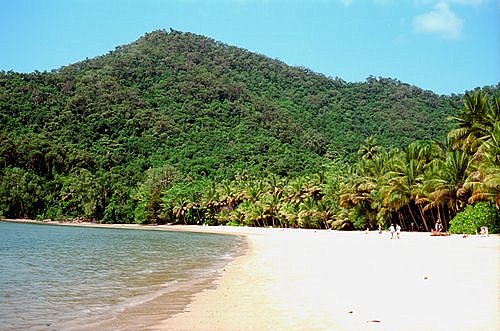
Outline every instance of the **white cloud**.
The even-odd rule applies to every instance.
[[[432,11],[415,17],[413,21],[413,27],[416,32],[429,33],[435,33],[443,37],[450,39],[456,39],[460,38],[463,25],[463,21],[451,10],[446,2],[438,2]],[[466,1],[470,3],[474,1]],[[461,2],[466,2],[465,0]]]

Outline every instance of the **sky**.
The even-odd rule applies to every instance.
[[[486,85],[497,85],[500,81],[500,0],[211,0],[0,0],[0,70],[21,72],[48,71],[86,59],[105,54],[117,46],[133,42],[148,32],[161,29],[196,33],[273,58],[294,66],[302,66],[331,77],[338,77],[350,82],[365,81],[368,76],[393,78],[439,94],[456,94]]]

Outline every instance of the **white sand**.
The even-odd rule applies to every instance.
[[[185,312],[173,316],[151,329],[158,330],[473,330],[499,330],[499,261],[500,237],[432,237],[427,233],[402,233],[402,239],[390,240],[387,234],[357,232],[353,233],[325,231],[234,228],[190,228],[195,231],[228,232],[248,235],[251,247],[248,254],[239,258],[229,266],[215,288],[197,294]]]

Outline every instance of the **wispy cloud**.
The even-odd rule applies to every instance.
[[[421,33],[434,33],[448,39],[456,39],[460,38],[463,25],[463,21],[451,10],[446,2],[438,2],[431,11],[415,17],[413,21],[413,26],[415,31]],[[468,0],[470,1],[462,0],[462,2],[479,2],[477,1]]]

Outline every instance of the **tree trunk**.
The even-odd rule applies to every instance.
[[[434,227],[434,226],[436,223],[438,219],[439,221],[439,207],[438,205],[435,209],[431,209],[433,218],[433,224],[434,224],[431,228],[431,231]]]
[[[417,221],[414,214],[413,213],[412,209],[410,205],[408,205],[408,209],[414,223],[417,224]],[[408,227],[405,228],[408,229]]]
[[[441,207],[439,204],[437,207],[438,217],[438,221],[441,221],[441,225],[442,223],[444,228],[444,221],[445,223],[444,217],[445,219],[444,211],[444,207]],[[441,209],[443,209],[442,213],[441,210]],[[435,226],[434,227],[435,229]]]
[[[403,218],[404,219],[400,211],[397,212],[399,221],[402,225],[403,222]]]
[[[418,208],[420,212],[423,222],[424,226],[426,231],[428,232],[430,231],[425,217],[424,214],[423,209],[420,205]]]
[[[451,212],[453,212],[453,210],[450,210],[448,207],[445,213],[445,211],[442,212],[446,215],[447,214],[448,214],[448,218],[446,218],[446,216],[444,221],[445,221],[443,225],[444,229],[444,231],[447,231],[449,223],[450,223],[451,219]],[[444,210],[444,207],[443,208]]]

